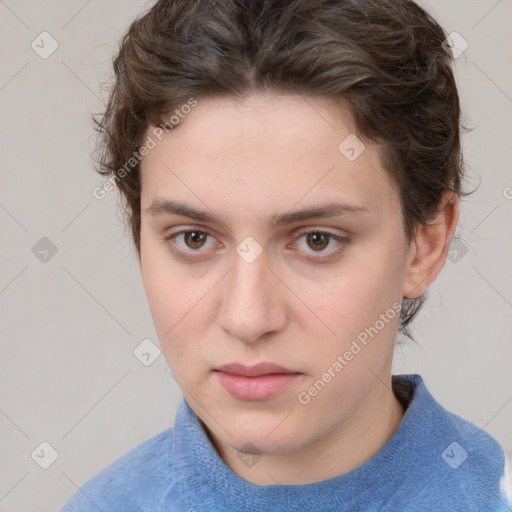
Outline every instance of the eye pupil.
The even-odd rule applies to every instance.
[[[206,238],[206,233],[198,231],[191,231],[185,234],[185,241],[187,245],[191,248],[200,248],[203,244]]]
[[[322,250],[328,245],[329,239],[328,241],[328,236],[322,233],[311,233],[307,235],[307,240],[308,244],[313,243],[313,246],[310,245],[311,248],[317,250]]]

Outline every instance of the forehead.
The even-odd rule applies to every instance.
[[[340,199],[353,204],[361,204],[377,213],[398,200],[390,178],[381,166],[379,149],[364,143],[356,135],[351,117],[348,111],[327,102],[296,95],[252,96],[239,101],[229,97],[198,100],[197,105],[173,131],[165,134],[144,159],[141,165],[143,211],[156,198],[168,197],[193,200],[197,205],[200,198],[220,199],[240,215],[277,212],[300,201],[304,207],[309,202],[318,204],[318,200],[334,201]],[[146,134],[151,136],[151,127]]]

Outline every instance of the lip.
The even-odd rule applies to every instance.
[[[222,387],[237,399],[248,401],[261,401],[269,399],[283,391],[292,384],[300,377],[301,373],[286,368],[272,363],[265,363],[267,362],[251,366],[247,366],[237,363],[229,364],[213,369]]]
[[[279,365],[267,362],[263,362],[258,364],[250,366],[244,365],[240,363],[235,363],[227,364],[214,369],[218,371],[235,375],[239,375],[249,377],[255,377],[272,374],[298,374],[299,372],[294,371]]]

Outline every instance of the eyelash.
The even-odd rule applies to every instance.
[[[304,230],[306,231],[299,232],[295,240],[295,242],[301,239],[305,235],[311,234],[324,235],[332,239],[341,244],[339,248],[332,251],[326,256],[308,256],[305,258],[314,261],[328,261],[336,257],[345,247],[348,242],[348,239],[327,231],[317,230]],[[213,238],[207,231],[197,228],[190,228],[173,233],[172,233],[164,237],[163,240],[170,242],[175,245],[174,239],[183,234],[195,232],[206,235]],[[183,249],[175,248],[170,249],[179,257],[186,260],[195,260],[198,258],[192,255],[195,253],[208,252],[207,250],[196,250],[184,251]]]

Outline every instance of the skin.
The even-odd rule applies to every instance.
[[[334,105],[296,95],[253,95],[239,102],[231,98],[203,98],[179,126],[167,134],[142,161],[141,230],[140,268],[155,327],[167,362],[188,403],[202,421],[221,458],[237,475],[257,485],[311,483],[346,473],[368,460],[388,441],[403,419],[404,411],[391,390],[391,365],[399,317],[398,313],[306,404],[299,403],[298,394],[310,388],[349,348],[355,338],[404,296],[419,297],[442,269],[458,217],[458,198],[448,194],[434,223],[419,228],[415,241],[408,243],[403,230],[399,198],[391,180],[380,164],[379,148],[368,145],[356,161],[349,161],[337,148],[354,131],[351,117],[345,110],[334,115]],[[221,385],[213,368],[235,361],[250,366],[266,360],[301,373],[290,388],[265,401],[245,401],[232,397]],[[270,228],[266,217],[335,201],[364,206],[368,211],[299,221]],[[171,199],[216,214],[222,222],[205,222],[174,214],[147,212],[157,198]],[[261,245],[262,254],[250,264],[237,254],[236,247],[250,235]],[[186,229],[209,233],[201,245],[183,234],[166,241],[165,236]],[[316,242],[303,233],[317,230],[346,238],[344,244],[328,237]],[[263,455],[254,465],[245,465],[240,451]],[[193,258],[189,260],[178,257],[179,249]]]

